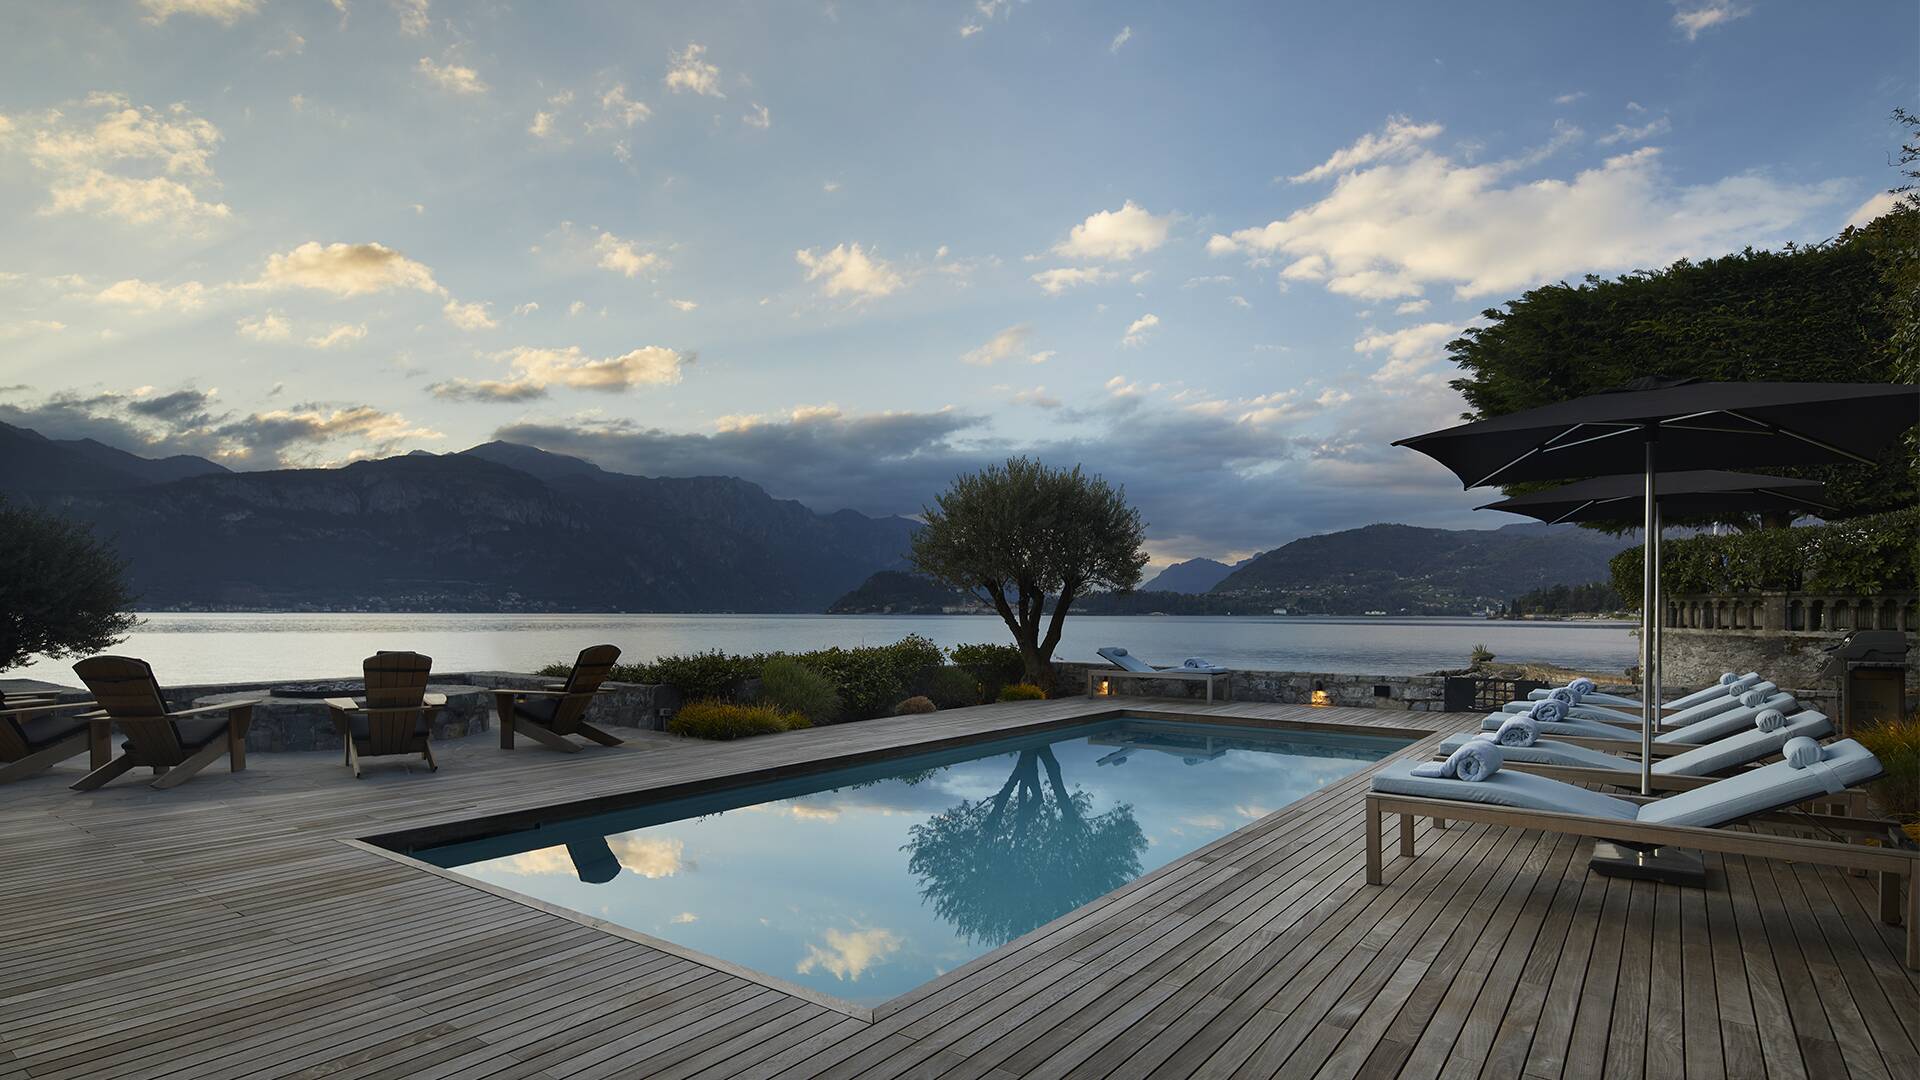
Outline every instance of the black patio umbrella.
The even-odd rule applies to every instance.
[[[1657,481],[1662,471],[1847,463],[1870,463],[1920,421],[1920,387],[1885,383],[1641,382],[1632,386],[1473,422],[1395,442],[1432,456],[1460,478],[1465,487],[1640,473],[1644,546],[1642,650],[1643,704],[1641,792],[1651,794],[1651,744],[1660,709],[1658,588],[1661,498]]]
[[[1780,511],[1818,515],[1835,511],[1824,500],[1824,484],[1814,480],[1714,470],[1663,471],[1658,478],[1658,499],[1662,520],[1678,517],[1708,517]],[[1527,516],[1546,523],[1632,523],[1642,521],[1646,479],[1640,473],[1593,478],[1491,502],[1475,509],[1502,511]]]

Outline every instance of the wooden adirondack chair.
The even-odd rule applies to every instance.
[[[129,737],[120,754],[71,786],[75,790],[95,790],[138,765],[152,767],[157,776],[150,786],[164,790],[181,785],[223,754],[228,756],[232,773],[245,770],[245,737],[257,699],[179,710],[169,710],[149,665],[142,659],[114,656],[95,656],[76,663],[74,668],[108,719]]]
[[[582,650],[566,682],[557,688],[533,690],[503,689],[494,693],[503,749],[514,749],[516,732],[550,748],[567,752],[579,752],[586,747],[567,737],[577,734],[605,746],[621,745],[622,740],[586,722],[585,715],[621,652],[615,645],[598,645]]]
[[[355,778],[362,778],[361,758],[420,753],[432,771],[438,771],[429,742],[432,717],[447,703],[444,694],[426,693],[432,658],[416,653],[382,651],[362,662],[366,693],[364,699],[334,698],[326,699],[344,743],[345,764],[353,770]]]
[[[39,774],[61,762],[92,749],[91,721],[76,714],[97,708],[92,701],[58,702],[49,696],[0,695],[0,764],[0,784]],[[104,757],[93,766],[106,763]]]

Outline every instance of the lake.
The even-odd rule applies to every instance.
[[[151,613],[115,652],[146,658],[164,684],[346,676],[358,673],[362,659],[380,648],[427,653],[439,670],[528,670],[572,657],[586,645],[611,641],[630,662],[698,650],[748,652],[889,643],[914,632],[943,645],[1011,640],[998,618],[977,616],[640,615]],[[1155,664],[1171,665],[1193,655],[1238,668],[1374,674],[1412,674],[1464,666],[1475,644],[1484,644],[1502,660],[1544,663],[1587,670],[1619,671],[1636,662],[1637,640],[1624,622],[1527,623],[1458,618],[1174,616],[1069,616],[1056,658],[1091,661],[1097,648],[1119,644]],[[40,660],[5,675],[77,685],[68,662]]]

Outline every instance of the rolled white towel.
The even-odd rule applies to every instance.
[[[1718,680],[1719,685],[1731,685],[1739,680],[1740,676],[1733,672],[1729,671],[1723,673]]]
[[[1583,677],[1577,677],[1569,683],[1567,689],[1573,693],[1576,703],[1581,699],[1597,690],[1597,685],[1593,680]]]
[[[1538,740],[1540,732],[1539,724],[1529,716],[1516,716],[1503,722],[1495,735],[1495,742],[1500,745],[1525,747],[1534,745]]]
[[[1739,702],[1746,707],[1757,707],[1763,704],[1767,699],[1767,695],[1759,690],[1749,690],[1740,695]]]
[[[1549,691],[1547,699],[1557,701],[1567,706],[1571,706],[1577,702],[1577,697],[1569,687],[1560,687]]]
[[[1447,758],[1446,765],[1457,779],[1469,782],[1484,781],[1498,771],[1504,760],[1503,754],[1494,742],[1477,738],[1469,740]]]
[[[1769,708],[1758,712],[1755,717],[1755,726],[1762,732],[1773,732],[1785,725],[1785,716],[1780,710]]]
[[[1559,722],[1565,718],[1567,707],[1564,703],[1552,698],[1547,698],[1535,703],[1526,715],[1538,722],[1543,723]]]
[[[1783,754],[1788,764],[1797,769],[1803,769],[1822,761],[1822,749],[1814,739],[1803,736],[1799,736],[1788,740],[1783,748]]]

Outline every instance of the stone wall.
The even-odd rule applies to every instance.
[[[1444,676],[1425,676],[1318,673],[1245,670],[1230,673],[1220,696],[1236,701],[1306,704],[1435,712],[1444,710]],[[1206,685],[1197,681],[1126,678],[1109,682],[1114,696],[1145,696],[1205,699]],[[1055,662],[1056,686],[1061,694],[1084,688],[1088,669],[1106,666],[1076,662]]]
[[[1664,628],[1661,633],[1663,685],[1706,685],[1726,671],[1758,671],[1772,681],[1793,690],[1802,700],[1831,702],[1838,699],[1837,680],[1822,678],[1818,673],[1828,658],[1824,650],[1842,639],[1844,632],[1747,631],[1727,629],[1690,629]],[[1907,710],[1920,709],[1920,647],[1909,647],[1906,666]]]

